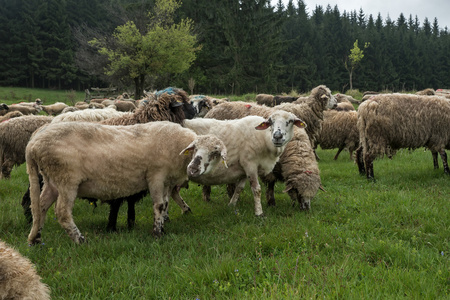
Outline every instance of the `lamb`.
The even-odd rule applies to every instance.
[[[8,113],[8,112],[17,111],[18,111],[24,115],[35,115],[39,113],[40,111],[40,109],[30,106],[25,106],[18,104],[8,105],[4,103],[0,104],[0,116],[2,116]]]
[[[24,115],[19,111],[12,111],[10,112],[9,112],[2,116],[0,116],[0,122],[3,122],[9,120],[9,119],[19,117]]]
[[[316,144],[320,145],[322,149],[330,149],[339,148],[333,160],[337,160],[340,153],[343,149],[347,149],[350,153],[350,160],[353,156],[353,152],[359,147],[359,135],[356,124],[357,124],[357,111],[344,111],[330,110],[324,112],[324,119],[322,125],[322,130]]]
[[[235,205],[248,178],[253,193],[256,216],[262,216],[263,212],[261,204],[261,189],[258,179],[258,175],[262,176],[271,172],[287,144],[292,138],[294,125],[301,128],[305,126],[304,122],[293,114],[281,110],[272,112],[266,119],[258,116],[250,116],[237,120],[229,120],[201,119],[185,120],[185,126],[191,129],[198,134],[213,134],[222,140],[228,150],[228,158],[227,162],[229,167],[220,166],[210,173],[206,175],[198,176],[189,172],[190,180],[207,186],[223,184],[232,184],[237,183],[234,193],[230,201],[230,205]]]
[[[41,106],[43,111],[47,113],[49,115],[55,116],[59,114],[63,111],[64,108],[68,107],[68,105],[62,102],[56,102],[56,103],[48,105],[43,105]]]
[[[359,172],[366,175],[368,179],[374,180],[373,161],[376,157],[394,154],[396,150],[403,148],[414,149],[421,147],[426,147],[435,153],[440,152],[446,174],[450,174],[445,149],[450,149],[450,132],[448,128],[450,124],[450,103],[441,97],[400,94],[383,94],[375,96],[361,104],[358,110],[359,115],[357,123],[360,137],[360,146],[357,150],[356,154]]]
[[[309,209],[311,200],[317,192],[321,183],[318,166],[310,140],[305,129],[295,129],[293,139],[287,144],[286,148],[271,174],[262,178],[264,182],[268,187],[266,191],[266,197],[269,205],[275,205],[274,190],[275,182],[281,180],[286,182],[286,190],[294,203],[299,202],[301,209]],[[276,110],[281,110],[281,108],[292,108],[296,104],[283,104],[273,108],[247,103],[232,102],[219,105],[211,110],[204,118],[213,118],[221,120],[232,119],[238,119],[248,115],[258,115],[263,117],[267,117]],[[205,200],[209,200],[209,188],[204,188],[205,195],[204,196]],[[298,115],[302,110],[290,111],[303,120],[302,116]],[[326,98],[328,103],[330,99],[327,96],[319,97],[318,101],[321,102]],[[317,114],[322,115],[320,109]],[[310,114],[305,114],[308,118]],[[303,105],[297,105],[303,108]]]
[[[28,116],[23,116],[18,118],[14,118],[0,124],[0,156],[1,174],[0,178],[9,179],[13,166],[18,166],[25,162],[25,148],[32,134],[35,130],[43,125],[51,122],[52,117],[44,116],[37,116],[32,115]]]
[[[23,256],[17,251],[9,246],[4,242],[0,240],[0,299],[23,299],[46,300],[50,300],[50,290],[48,286],[41,281],[41,277],[37,273],[34,266],[29,259]]]
[[[27,172],[29,176],[33,223],[28,239],[29,244],[41,243],[41,232],[48,209],[57,200],[55,211],[58,221],[75,243],[82,243],[86,240],[73,221],[72,212],[74,202],[77,197],[95,198],[104,201],[125,197],[149,189],[153,204],[154,217],[153,234],[156,238],[161,237],[164,232],[164,223],[163,214],[171,193],[188,179],[187,174],[188,170],[192,176],[200,176],[212,171],[218,164],[221,159],[226,159],[226,149],[222,141],[212,135],[198,136],[191,130],[171,122],[163,121],[129,126],[109,126],[86,122],[52,123],[36,131],[27,146],[26,151]],[[41,194],[38,177],[40,172],[43,176],[44,186]]]

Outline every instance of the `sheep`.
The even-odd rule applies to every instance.
[[[76,107],[72,106],[67,106],[69,107],[64,108],[61,113],[62,114],[73,112],[78,111],[80,111],[80,109]]]
[[[272,107],[274,106],[273,101],[274,96],[269,94],[258,94],[255,99],[257,104],[262,105],[264,105]]]
[[[26,152],[27,172],[29,176],[33,223],[28,239],[30,245],[41,243],[41,232],[48,209],[57,200],[55,211],[58,221],[75,243],[82,243],[86,240],[73,221],[72,212],[74,202],[77,197],[95,198],[104,201],[128,196],[149,189],[153,204],[154,217],[153,234],[158,239],[164,232],[164,221],[163,216],[170,194],[188,179],[187,173],[198,175],[206,174],[214,169],[221,159],[226,160],[226,146],[216,137],[211,135],[199,136],[192,131],[172,122],[162,121],[130,126],[109,126],[96,123],[82,122],[52,123],[36,131],[27,145]],[[39,173],[43,176],[44,186],[41,193],[38,178]]]
[[[52,123],[60,122],[77,121],[99,122],[105,120],[109,118],[127,116],[131,113],[120,112],[114,109],[110,108],[106,108],[104,109],[89,109],[72,112],[61,114],[53,118]]]
[[[136,109],[136,105],[133,102],[124,100],[115,100],[114,102],[114,106],[115,104],[117,110],[123,112],[132,112]]]
[[[41,106],[43,111],[47,113],[49,115],[55,116],[59,114],[63,111],[64,108],[68,107],[68,105],[62,102],[56,102],[56,103],[48,105],[43,105]]]
[[[34,102],[19,102],[18,104],[22,106],[34,107],[35,108],[40,112],[41,110],[42,100],[40,98],[36,98]]]
[[[209,110],[213,107],[219,104],[227,102],[228,100],[227,98],[223,99],[218,99],[203,95],[191,95],[193,96],[189,96],[189,98],[194,108],[196,113],[195,117],[204,117]]]
[[[21,112],[24,115],[35,115],[39,113],[40,111],[40,109],[30,106],[25,106],[18,104],[8,105],[4,103],[1,103],[0,106],[0,116],[2,116],[8,113],[8,112],[17,111]]]
[[[139,123],[145,123],[155,121],[161,121],[168,120],[177,123],[182,124],[186,117],[184,111],[189,118],[193,118],[193,107],[188,101],[187,93],[182,90],[174,88],[168,88],[166,93],[159,93],[158,97],[155,96],[147,105],[140,108],[133,113],[126,113],[120,112],[120,116],[106,118],[103,112],[99,110],[95,112],[83,113],[61,117],[66,121],[71,120],[99,121],[99,114],[105,118],[101,123],[107,125],[131,125]],[[134,204],[142,198],[142,194],[138,194],[107,202],[111,206],[110,210],[109,221],[107,227],[107,231],[116,231],[117,215],[121,205],[126,200],[128,204],[128,227],[131,228],[134,226]],[[26,218],[30,221],[31,217],[27,212],[31,202],[27,192],[23,197],[22,205],[24,209]],[[183,211],[188,212],[188,207]],[[95,115],[95,119],[91,117]],[[95,199],[88,199],[91,201]],[[112,108],[107,110],[113,110]]]
[[[356,124],[357,124],[357,111],[344,111],[330,110],[324,112],[324,119],[322,125],[322,130],[317,141],[317,147],[319,144],[322,149],[331,149],[338,148],[338,151],[334,157],[334,160],[337,160],[340,153],[343,149],[347,149],[350,153],[350,160],[353,156],[353,152],[359,147],[359,135]]]
[[[373,161],[376,157],[395,154],[396,150],[403,148],[414,149],[421,147],[425,147],[436,153],[440,153],[446,174],[450,174],[445,149],[450,149],[450,133],[448,129],[450,122],[450,102],[440,97],[402,94],[383,94],[375,96],[361,104],[358,110],[358,119],[357,123],[360,139],[360,146],[356,152],[356,158],[360,174],[365,174],[368,179],[374,180]]]
[[[32,134],[35,130],[43,125],[51,122],[52,117],[44,116],[37,116],[32,115],[28,116],[23,116],[18,118],[14,118],[0,124],[0,156],[1,174],[0,178],[9,179],[13,166],[18,166],[25,162],[25,148]]]
[[[9,246],[4,242],[0,240],[0,299],[23,299],[46,300],[50,300],[50,290],[48,286],[41,281],[41,277],[38,275],[34,266],[29,259],[22,255],[16,250]]]
[[[299,97],[292,96],[288,96],[276,95],[278,96],[274,96],[273,101],[274,106],[280,105],[282,103],[291,103],[297,100]]]
[[[161,120],[159,121],[166,120],[182,124],[185,118],[193,118],[195,115],[195,110],[189,100],[187,93],[181,89],[173,88],[168,88],[158,92],[156,99],[152,100],[146,105],[142,106],[135,110],[133,114],[115,118],[111,118],[102,122],[103,124],[112,125],[130,125]]]
[[[418,91],[414,94],[419,95],[436,95],[436,94],[435,90],[431,88],[429,88],[419,91]]]
[[[76,102],[74,106],[76,108],[80,110],[88,109],[89,107],[89,103],[82,101],[78,102]]]
[[[0,116],[0,122],[3,122],[9,120],[9,119],[19,117],[24,115],[19,111],[12,111],[10,112],[9,112],[2,116]]]
[[[295,129],[294,136],[287,146],[271,174],[262,178],[267,187],[266,192],[267,203],[271,206],[275,205],[274,192],[274,188],[275,182],[281,180],[286,182],[286,191],[290,196],[294,205],[297,201],[302,209],[309,209],[311,200],[317,192],[321,184],[318,166],[310,140],[305,129]],[[247,103],[232,102],[219,105],[211,110],[204,118],[213,118],[221,120],[232,119],[238,119],[248,115],[258,115],[263,117],[267,117],[276,110],[282,110],[279,108],[287,108],[295,105],[293,104],[283,104],[273,108]],[[209,200],[209,190],[206,186],[204,189],[204,199]],[[295,111],[293,109],[291,112],[298,117],[303,120],[302,116],[298,115],[302,110]],[[306,121],[307,126],[306,129],[310,126]]]
[[[258,175],[265,175],[271,172],[287,144],[292,138],[294,125],[301,128],[305,126],[304,122],[291,113],[279,110],[272,113],[266,118],[255,116],[248,116],[244,118],[236,120],[199,119],[185,120],[185,126],[191,129],[198,134],[214,134],[223,141],[228,151],[228,157],[227,162],[229,167],[220,166],[210,173],[206,175],[197,176],[197,174],[188,173],[190,180],[194,182],[209,186],[223,184],[232,184],[237,183],[234,193],[230,201],[230,205],[235,205],[244,186],[248,178],[254,198],[255,216],[262,216],[263,212],[261,204],[261,189],[258,179]]]
[[[348,97],[352,98],[353,99],[351,96],[349,96],[341,94],[335,94],[334,97],[335,97],[337,101],[337,105],[335,109],[335,110],[340,111],[355,111],[355,109],[352,103],[358,103],[359,105],[359,102],[355,100],[353,100],[357,102],[352,102]]]

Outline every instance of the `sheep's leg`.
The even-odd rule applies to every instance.
[[[268,206],[276,206],[276,203],[274,193],[275,185],[276,181],[274,180],[269,180],[271,181],[267,181],[266,196]]]
[[[163,235],[164,231],[164,219],[165,211],[168,207],[165,205],[164,194],[164,186],[160,183],[161,184],[154,183],[151,187],[149,184],[150,195],[152,199],[153,203],[154,220],[153,231],[153,235],[155,238],[159,238]]]
[[[80,244],[85,242],[85,237],[81,233],[74,222],[72,213],[75,200],[77,195],[76,188],[72,190],[66,190],[60,191],[58,197],[55,209],[55,213],[58,221],[65,230],[69,236],[75,243]]]
[[[356,156],[355,159],[358,166],[359,171],[360,175],[366,175],[366,172],[363,157],[363,147],[361,146],[357,148],[355,156]]]
[[[373,162],[374,158],[368,153],[367,152],[364,156],[364,161],[366,169],[366,176],[368,180],[372,180],[375,181],[374,174],[373,166]]]
[[[109,214],[107,227],[107,231],[113,232],[117,231],[117,220],[119,211],[122,204],[124,200],[123,198],[118,198],[120,199],[115,199],[108,202],[110,206],[110,210]]]
[[[250,184],[254,199],[255,211],[255,215],[258,216],[263,216],[263,212],[261,202],[261,186],[260,186],[257,173],[254,174],[256,175],[251,175],[249,178]]]
[[[244,188],[247,179],[246,178],[242,178],[238,183],[235,188],[234,193],[230,200],[229,204],[230,206],[232,205],[235,206],[239,198],[240,194]]]
[[[343,146],[339,148],[335,156],[334,155],[334,160],[337,160],[339,155],[344,148]],[[351,154],[350,155],[351,157]]]
[[[31,207],[30,184],[27,190],[22,198],[21,206],[23,207],[25,217],[26,217],[28,223],[31,224],[33,220],[32,216]],[[40,190],[42,190],[43,186],[43,179],[41,174],[38,175],[39,181]]]
[[[48,210],[52,204],[56,201],[58,196],[58,192],[53,187],[48,184],[44,184],[42,194],[40,190],[39,178],[34,176],[30,173],[29,180],[30,178],[30,193],[31,203],[32,221],[33,219],[32,227],[28,239],[29,245],[41,243],[41,232],[45,222],[45,218]]]
[[[172,194],[171,195],[175,202],[179,205],[183,212],[183,214],[190,213],[191,211],[190,207],[187,204],[182,198],[179,193],[179,191],[178,187],[176,187],[172,190]]]
[[[203,185],[202,188],[202,196],[204,201],[206,202],[210,202],[211,198],[210,199],[211,191],[211,186]]]
[[[231,199],[232,195],[233,196],[236,186],[235,184],[227,184],[227,194],[230,199]]]
[[[447,155],[445,151],[445,149],[443,149],[439,152],[443,163],[444,173],[448,175],[450,175],[450,172],[447,160]]]
[[[438,157],[438,153],[434,151],[431,151],[433,160],[434,169],[439,169]]]
[[[9,179],[13,166],[12,160],[8,159],[7,159],[3,162],[1,170],[2,178],[5,179]]]

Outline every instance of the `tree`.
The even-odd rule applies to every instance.
[[[188,69],[196,57],[196,52],[201,48],[195,46],[197,39],[193,32],[193,21],[187,18],[181,20],[178,24],[174,24],[174,14],[181,4],[176,0],[157,0],[152,12],[148,14],[149,22],[145,32],[141,32],[133,21],[129,21],[123,25],[117,27],[110,41],[95,39],[90,42],[99,48],[99,53],[108,57],[109,63],[106,75],[118,75],[125,79],[130,78],[134,81],[135,89],[135,99],[139,99],[143,93],[145,83],[148,76],[156,77],[171,73],[175,74],[180,73]]]
[[[349,73],[350,90],[354,89],[353,88],[353,84],[352,80],[353,72],[360,62],[364,56],[363,51],[358,46],[358,39],[353,43],[354,47],[349,51],[351,52],[348,58],[345,62],[345,66]],[[371,44],[367,42],[366,44],[365,42],[364,49],[366,49]],[[349,60],[350,63],[348,65],[348,60]]]

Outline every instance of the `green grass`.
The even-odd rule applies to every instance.
[[[109,209],[108,205],[101,205],[95,209],[85,201],[77,201],[73,213],[76,224],[88,240],[87,244],[78,246],[73,243],[57,222],[52,208],[49,213],[42,233],[44,244],[32,247],[27,246],[28,228],[20,205],[21,197],[27,186],[27,177],[24,165],[14,170],[10,181],[0,181],[0,237],[32,260],[43,279],[51,288],[53,299],[301,299],[305,298],[346,299],[450,299],[450,211],[449,207],[450,179],[442,170],[434,170],[430,153],[419,150],[414,152],[400,151],[393,160],[383,159],[374,162],[376,183],[369,182],[358,174],[356,165],[343,152],[338,161],[333,161],[334,151],[319,150],[322,183],[327,192],[319,191],[312,203],[311,212],[303,212],[291,207],[290,199],[282,193],[283,184],[276,184],[277,207],[263,206],[266,218],[254,218],[251,192],[247,187],[236,208],[229,208],[225,187],[213,187],[211,204],[201,201],[201,190],[195,183],[181,193],[194,213],[181,216],[181,210],[172,201],[170,209],[171,221],[165,225],[166,235],[157,241],[151,235],[153,217],[150,198],[146,198],[137,205],[137,224],[135,230],[126,230],[126,206],[122,207],[119,217],[117,234],[105,231]]]
[[[45,105],[51,104],[57,102],[63,102],[69,105],[73,105],[79,101],[84,101],[85,97],[85,93],[83,92],[71,90],[58,90],[22,88],[16,87],[0,87],[0,102],[8,104],[18,103],[22,101],[29,102],[34,102],[36,98],[40,98]]]

